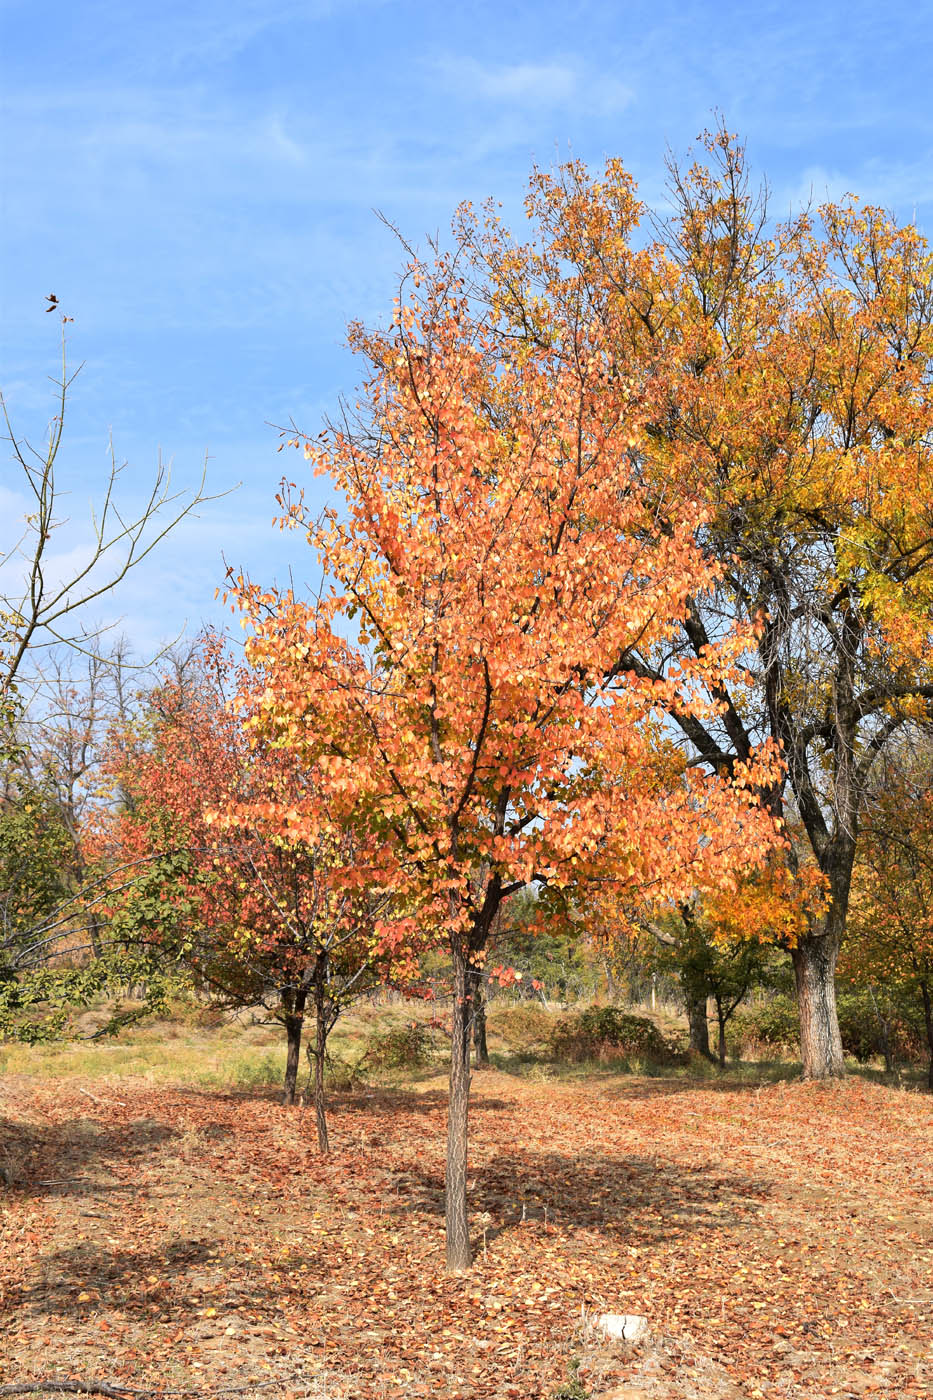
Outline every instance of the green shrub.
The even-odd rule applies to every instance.
[[[648,1018],[626,1013],[615,1007],[592,1007],[560,1019],[553,1028],[549,1037],[549,1050],[556,1059],[575,1062],[591,1059],[602,1061],[634,1056],[660,1063],[675,1063],[683,1057],[680,1048],[664,1036],[653,1021]]]
[[[552,1400],[589,1400],[589,1393],[579,1376],[580,1360],[574,1359],[568,1365],[568,1380],[553,1392]]]
[[[870,991],[861,989],[840,994],[836,999],[843,1051],[861,1063],[883,1054],[883,1020],[887,1023],[890,1053],[894,1059],[903,1062],[919,1062],[923,1060],[924,1041],[918,1026],[911,1022],[908,1010],[889,994],[878,994],[873,1002]],[[731,1024],[730,1039],[742,1058],[759,1059],[780,1054],[796,1059],[799,1055],[799,1019],[795,999],[788,997],[779,997],[755,1006],[741,1008],[735,1015]]]
[[[791,997],[777,997],[765,1002],[740,1008],[732,1018],[729,1035],[739,1057],[754,1060],[785,1054],[795,1059],[799,1054],[799,1021],[796,1003]]]
[[[925,1041],[918,1026],[911,1021],[908,1009],[897,996],[885,991],[873,995],[867,988],[839,994],[837,1002],[840,1030],[844,1051],[862,1064],[884,1053],[885,1031],[887,1035],[889,1053],[894,1061],[912,1063],[923,1062]]]
[[[412,1069],[422,1067],[430,1061],[432,1049],[430,1032],[425,1026],[417,1022],[380,1031],[370,1036],[362,1061],[369,1068],[380,1070]]]

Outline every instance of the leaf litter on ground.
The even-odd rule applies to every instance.
[[[451,1277],[443,1269],[443,1083],[439,1078],[406,1090],[350,1093],[334,1101],[331,1157],[317,1156],[312,1114],[283,1109],[269,1096],[157,1087],[130,1079],[87,1086],[9,1078],[0,1099],[0,1129],[13,1180],[2,1196],[0,1384],[40,1378],[99,1378],[114,1386],[215,1393],[244,1384],[267,1396],[326,1396],[334,1400],[536,1400],[566,1385],[569,1364],[587,1394],[629,1400],[926,1396],[933,1394],[933,1125],[930,1099],[854,1080],[841,1085],[696,1083],[627,1077],[542,1085],[488,1070],[474,1078],[470,1194],[476,1261],[471,1274]],[[604,1311],[646,1315],[650,1338],[634,1347],[599,1339],[586,1320]]]

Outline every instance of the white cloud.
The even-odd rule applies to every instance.
[[[462,64],[462,76],[465,80],[464,85],[481,96],[509,101],[550,103],[566,101],[576,93],[578,86],[578,74],[566,64],[552,63],[539,64],[525,63],[485,68],[474,60]]]
[[[527,61],[511,64],[484,64],[472,58],[445,58],[438,63],[437,70],[444,83],[453,85],[461,96],[479,98],[487,101],[526,108],[571,108],[581,113],[609,115],[628,106],[635,99],[632,89],[617,78],[592,72],[577,58],[536,62]]]

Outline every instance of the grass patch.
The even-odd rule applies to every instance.
[[[160,1022],[144,1028],[135,1028],[112,1040],[67,1042],[34,1046],[11,1044],[0,1047],[0,1071],[4,1076],[21,1075],[47,1080],[83,1078],[109,1080],[132,1076],[154,1083],[184,1083],[206,1088],[262,1088],[280,1083],[284,1075],[285,1051],[283,1038],[274,1028],[234,1026],[203,1028]]]
[[[14,1043],[0,1045],[0,1074],[48,1081],[80,1079],[116,1080],[126,1076],[158,1084],[186,1084],[207,1089],[278,1090],[284,1076],[285,1056],[284,1032],[277,1024],[227,1016],[215,1025],[200,1024],[186,1014],[179,1019],[153,1021],[129,1028],[114,1038],[33,1045]],[[499,1071],[535,1082],[599,1080],[622,1075],[727,1085],[766,1084],[797,1079],[801,1065],[788,1054],[778,1058],[771,1053],[739,1061],[731,1059],[724,1071],[697,1055],[660,1058],[636,1044],[607,1046],[600,1035],[586,1046],[574,1035],[574,1058],[556,1056],[552,1036],[560,1026],[580,1027],[581,1012],[558,1012],[531,1003],[501,1004],[489,1008],[488,1025],[491,1064]],[[329,1040],[328,1088],[343,1091],[367,1080],[399,1087],[444,1072],[450,1047],[445,1034],[431,1024],[439,1008],[399,1001],[360,1004],[341,1018]],[[925,1084],[925,1069],[911,1066],[887,1075],[879,1062],[865,1065],[849,1061],[850,1074],[874,1084],[920,1090]],[[614,1012],[615,1018],[626,1028],[637,1019],[637,1037],[651,1037],[648,1020]],[[303,1054],[299,1085],[303,1086],[307,1071]],[[670,1047],[667,1027],[660,1034]]]

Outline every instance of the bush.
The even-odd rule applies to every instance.
[[[840,1030],[844,1051],[861,1063],[884,1054],[884,1035],[886,1027],[889,1051],[893,1060],[912,1063],[923,1061],[925,1043],[918,1026],[912,1023],[904,1005],[890,994],[880,993],[873,999],[870,992],[866,989],[843,993],[837,1000]]]
[[[680,1048],[664,1036],[653,1021],[648,1018],[626,1013],[615,1007],[593,1007],[558,1020],[549,1037],[549,1049],[554,1058],[573,1062],[594,1059],[602,1061],[634,1056],[660,1063],[672,1064],[684,1058]]]
[[[524,1051],[547,1046],[554,1021],[554,1017],[539,1005],[528,1003],[520,1003],[503,1006],[495,1006],[487,1010],[487,1026],[505,1041],[511,1050]]]
[[[924,1059],[924,1042],[918,1027],[912,1023],[904,1007],[890,997],[877,997],[877,1006],[866,989],[839,994],[837,1003],[840,1031],[844,1053],[863,1063],[883,1054],[883,1030],[878,1010],[888,1025],[889,1048],[893,1058],[905,1062],[918,1062]],[[757,1059],[783,1054],[795,1060],[799,1055],[799,1019],[795,999],[780,997],[751,1007],[743,1007],[732,1019],[731,1040],[742,1058]]]
[[[742,1007],[732,1018],[730,1036],[740,1058],[759,1059],[785,1054],[795,1059],[799,1054],[799,1019],[795,1000],[788,997],[778,997],[756,1005]]]
[[[406,1025],[392,1028],[378,1032],[370,1037],[361,1062],[376,1070],[412,1069],[422,1067],[430,1061],[432,1048],[430,1032],[425,1026],[416,1022]]]

